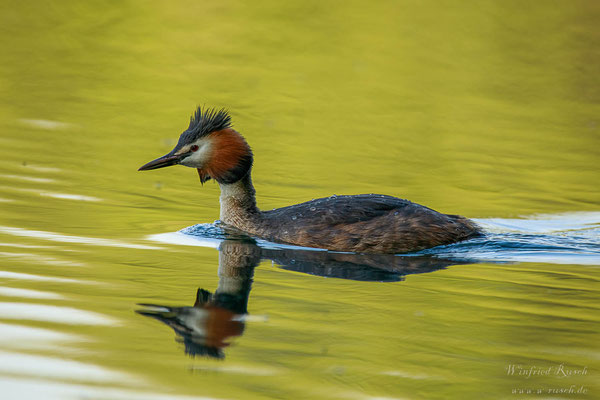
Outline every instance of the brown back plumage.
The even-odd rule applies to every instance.
[[[337,251],[349,251],[363,253],[404,253],[456,242],[481,235],[480,229],[471,221],[463,217],[444,214],[406,200],[384,195],[363,194],[351,196],[333,196],[261,213],[239,228],[263,238],[277,242],[283,242],[302,246],[324,248]]]

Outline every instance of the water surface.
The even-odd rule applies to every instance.
[[[599,396],[600,135],[599,6],[595,1],[521,2],[351,2],[179,3],[103,2],[64,4],[25,2],[2,5],[0,21],[0,388],[9,399],[281,399],[423,399],[540,398],[591,399]],[[440,211],[472,217],[488,231],[485,238],[402,256],[361,256],[293,248],[223,234],[218,225],[218,185],[200,185],[195,171],[180,166],[141,174],[136,168],[171,149],[196,105],[226,107],[255,152],[254,179],[260,208],[268,209],[335,194],[382,193],[409,199]]]

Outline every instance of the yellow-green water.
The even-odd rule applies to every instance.
[[[514,1],[288,2],[31,2],[3,2],[0,13],[0,387],[6,399],[181,399],[185,398],[250,399],[366,399],[599,398],[600,188],[600,3],[593,1],[521,2]],[[197,104],[229,108],[236,129],[246,136],[255,153],[254,181],[262,209],[278,207],[332,194],[383,193],[410,199],[438,210],[476,218],[494,234],[489,241],[431,253],[453,259],[457,265],[388,282],[328,278],[279,267],[266,259],[255,268],[244,332],[224,349],[224,360],[187,356],[170,327],[135,313],[141,303],[193,306],[197,289],[216,290],[219,252],[211,247],[182,245],[181,235],[154,236],[218,219],[218,185],[210,183],[201,188],[195,171],[180,166],[138,174],[138,166],[170,150]],[[510,367],[552,369],[552,374],[527,378]],[[567,378],[555,373],[561,365],[586,374]],[[518,393],[518,389],[542,389],[543,394]],[[551,392],[574,385],[576,393]]]

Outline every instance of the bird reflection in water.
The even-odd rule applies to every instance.
[[[218,287],[213,294],[202,288],[198,289],[194,305],[177,307],[152,304],[138,304],[145,308],[135,311],[139,314],[156,319],[171,327],[177,335],[177,341],[183,343],[185,353],[193,357],[202,356],[221,359],[225,357],[224,349],[230,345],[232,339],[243,334],[248,313],[247,306],[255,267],[264,259],[268,259],[285,269],[320,276],[364,281],[391,282],[403,280],[404,275],[431,272],[451,265],[471,263],[469,261],[445,260],[430,256],[420,256],[368,255],[297,249],[270,249],[258,247],[252,240],[224,240],[219,247]]]
[[[224,241],[219,248],[218,289],[213,293],[199,287],[196,296],[196,300],[193,306],[175,307],[151,304],[138,304],[146,308],[135,312],[139,314],[159,320],[172,328],[178,336],[177,340],[185,345],[185,353],[191,356],[205,356],[215,358],[224,358],[223,349],[230,345],[230,339],[243,334],[245,326],[244,317],[247,313],[247,307],[254,269],[261,260],[260,248],[254,244],[234,241]]]

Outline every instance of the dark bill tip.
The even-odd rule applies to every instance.
[[[152,170],[178,164],[181,159],[181,155],[165,155],[147,163],[139,168],[138,171]]]

